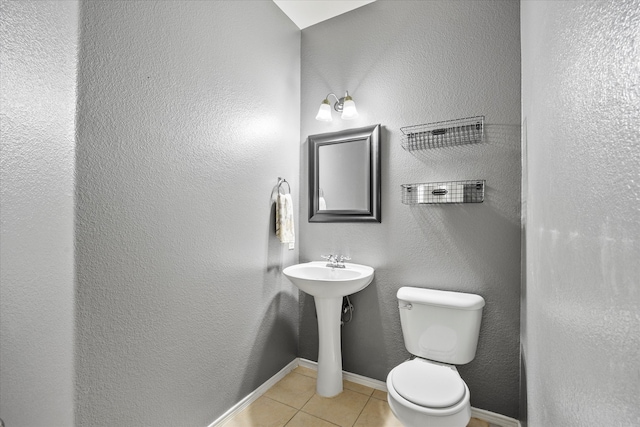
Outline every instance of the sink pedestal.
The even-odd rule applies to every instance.
[[[372,282],[374,275],[374,269],[368,266],[346,263],[339,268],[316,261],[289,266],[283,270],[283,274],[296,286],[302,291],[314,297],[317,315],[319,338],[317,392],[320,396],[327,397],[337,396],[343,391],[342,382],[341,325],[341,311],[343,297],[360,291],[366,287]]]
[[[332,297],[326,298],[314,296],[317,315],[319,338],[317,387],[317,394],[324,397],[332,397],[337,395],[343,391],[342,372],[341,337],[340,324],[342,303],[343,297]]]

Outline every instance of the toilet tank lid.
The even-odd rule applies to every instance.
[[[485,304],[484,300],[480,295],[458,292],[447,291],[410,287],[401,287],[397,293],[398,300],[406,301],[411,303],[438,306],[446,307],[463,310],[477,310],[482,308]]]

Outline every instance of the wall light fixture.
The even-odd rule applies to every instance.
[[[336,99],[334,106],[335,111],[342,113],[340,118],[347,120],[355,119],[358,115],[355,103],[347,91],[343,98],[339,98],[333,93],[328,94],[322,102],[315,120],[331,122],[332,118],[329,97],[332,96]]]

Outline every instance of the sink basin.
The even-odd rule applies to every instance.
[[[286,277],[300,289],[310,295],[321,298],[343,297],[357,292],[363,289],[372,282],[374,275],[374,269],[368,266],[356,264],[345,263],[345,268],[335,268],[327,267],[325,262],[311,262],[295,265],[285,268],[283,272]]]
[[[318,353],[318,370],[316,390],[320,396],[332,397],[342,392],[343,388],[340,332],[342,303],[343,297],[357,292],[365,288],[372,282],[374,275],[374,268],[362,265],[345,263],[345,268],[335,268],[327,267],[325,262],[310,262],[286,267],[283,272],[289,280],[301,290],[313,296],[316,308],[319,340]]]

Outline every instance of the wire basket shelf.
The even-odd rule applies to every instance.
[[[408,151],[420,150],[445,147],[482,142],[484,132],[484,115],[474,117],[410,126],[400,128],[403,134],[402,139],[402,147]]]
[[[407,205],[426,204],[478,203],[482,203],[484,199],[485,180],[466,180],[462,181],[453,181],[422,183],[408,184],[402,184],[402,203]]]

